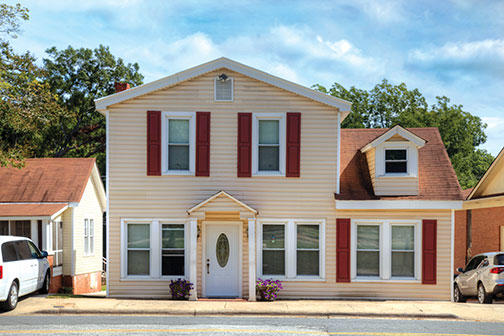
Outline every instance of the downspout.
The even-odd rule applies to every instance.
[[[110,266],[110,233],[109,196],[110,185],[109,170],[110,147],[109,144],[110,140],[109,129],[109,112],[107,109],[106,114],[106,260],[106,296],[109,297],[109,288],[110,284],[109,280]],[[120,252],[123,253],[123,251]]]
[[[454,244],[455,238],[455,211],[453,208],[451,211],[451,236],[450,243],[451,247],[450,252],[450,265],[451,263],[450,272],[450,290],[451,294],[450,298],[451,302],[454,302],[454,270],[454,254],[455,242]]]
[[[337,153],[336,172],[337,174],[336,179],[336,193],[339,194],[340,192],[340,165],[341,157],[340,159],[341,153],[341,125],[340,127],[341,119],[341,112],[339,111],[337,115]]]
[[[472,256],[472,250],[471,252],[472,244],[472,211],[473,210],[470,209],[466,210],[466,247],[465,260],[465,264],[468,264],[467,263]]]

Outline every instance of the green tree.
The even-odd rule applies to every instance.
[[[398,124],[404,127],[437,127],[440,133],[462,188],[472,187],[477,183],[493,160],[492,154],[476,147],[486,142],[485,125],[480,118],[464,111],[462,105],[452,105],[447,97],[436,97],[436,103],[429,106],[425,98],[418,89],[409,90],[405,84],[393,85],[384,80],[369,91],[352,87],[348,89],[337,83],[328,89],[320,85],[313,85],[316,90],[353,102],[352,110],[342,124],[343,128],[387,128]]]
[[[58,104],[58,97],[51,92],[48,85],[41,82],[40,79],[43,75],[43,70],[35,64],[35,59],[29,52],[16,54],[5,37],[15,38],[20,29],[20,21],[29,19],[27,9],[18,4],[13,6],[0,3],[0,138],[0,166],[14,165],[18,167],[22,166],[25,157],[31,157],[40,155],[44,146],[44,139],[48,134],[50,125],[60,123],[67,115],[63,108]]]
[[[76,49],[70,46],[62,51],[53,47],[47,50],[48,57],[43,59],[45,74],[43,79],[50,87],[52,92],[59,97],[61,103],[74,117],[61,124],[53,125],[53,132],[46,140],[46,144],[52,148],[51,156],[58,157],[96,157],[100,169],[103,175],[105,171],[105,119],[95,108],[94,99],[115,93],[114,82],[128,82],[131,86],[142,85],[143,76],[139,72],[139,64],[125,64],[122,58],[117,58],[112,55],[108,47],[101,45],[96,49],[80,48]]]

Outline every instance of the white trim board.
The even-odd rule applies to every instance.
[[[283,79],[224,57],[217,59],[149,83],[145,84],[104,97],[95,100],[96,108],[100,113],[106,113],[109,106],[153,92],[160,89],[166,88],[219,69],[225,68],[263,82],[332,107],[336,108],[343,113],[342,122],[349,113],[351,108],[351,103],[342,99],[331,96]]]
[[[228,198],[239,205],[251,212],[257,215],[258,211],[254,209],[242,202],[237,199],[231,195],[224,191],[219,191],[219,192],[215,194],[203,201],[199,203],[187,211],[188,215],[204,206],[220,196],[224,196]]]
[[[419,148],[423,147],[425,144],[427,142],[410,131],[398,125],[397,125],[392,128],[362,148],[361,151],[363,154],[372,148],[376,147],[389,139],[395,135],[398,135],[402,137],[415,144]]]
[[[463,201],[447,201],[439,200],[441,201],[431,200],[359,200],[361,201],[353,200],[335,200],[335,208],[338,210],[420,210],[443,209],[452,209],[457,210],[462,208]]]

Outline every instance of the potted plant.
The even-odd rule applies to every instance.
[[[188,281],[184,279],[179,278],[176,280],[171,280],[169,285],[171,293],[172,299],[177,300],[187,300],[189,296],[191,289],[194,289],[193,284]]]
[[[260,301],[274,301],[277,297],[279,291],[283,288],[280,280],[266,279],[261,279],[259,278],[256,283],[256,292],[259,297]]]

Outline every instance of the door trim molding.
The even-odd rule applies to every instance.
[[[201,224],[202,249],[201,266],[201,289],[202,297],[207,297],[206,288],[206,272],[205,268],[206,252],[206,237],[207,225],[231,225],[238,226],[239,230],[238,233],[239,237],[238,242],[239,255],[238,262],[238,297],[243,298],[243,235],[243,221],[224,221],[202,221]]]

